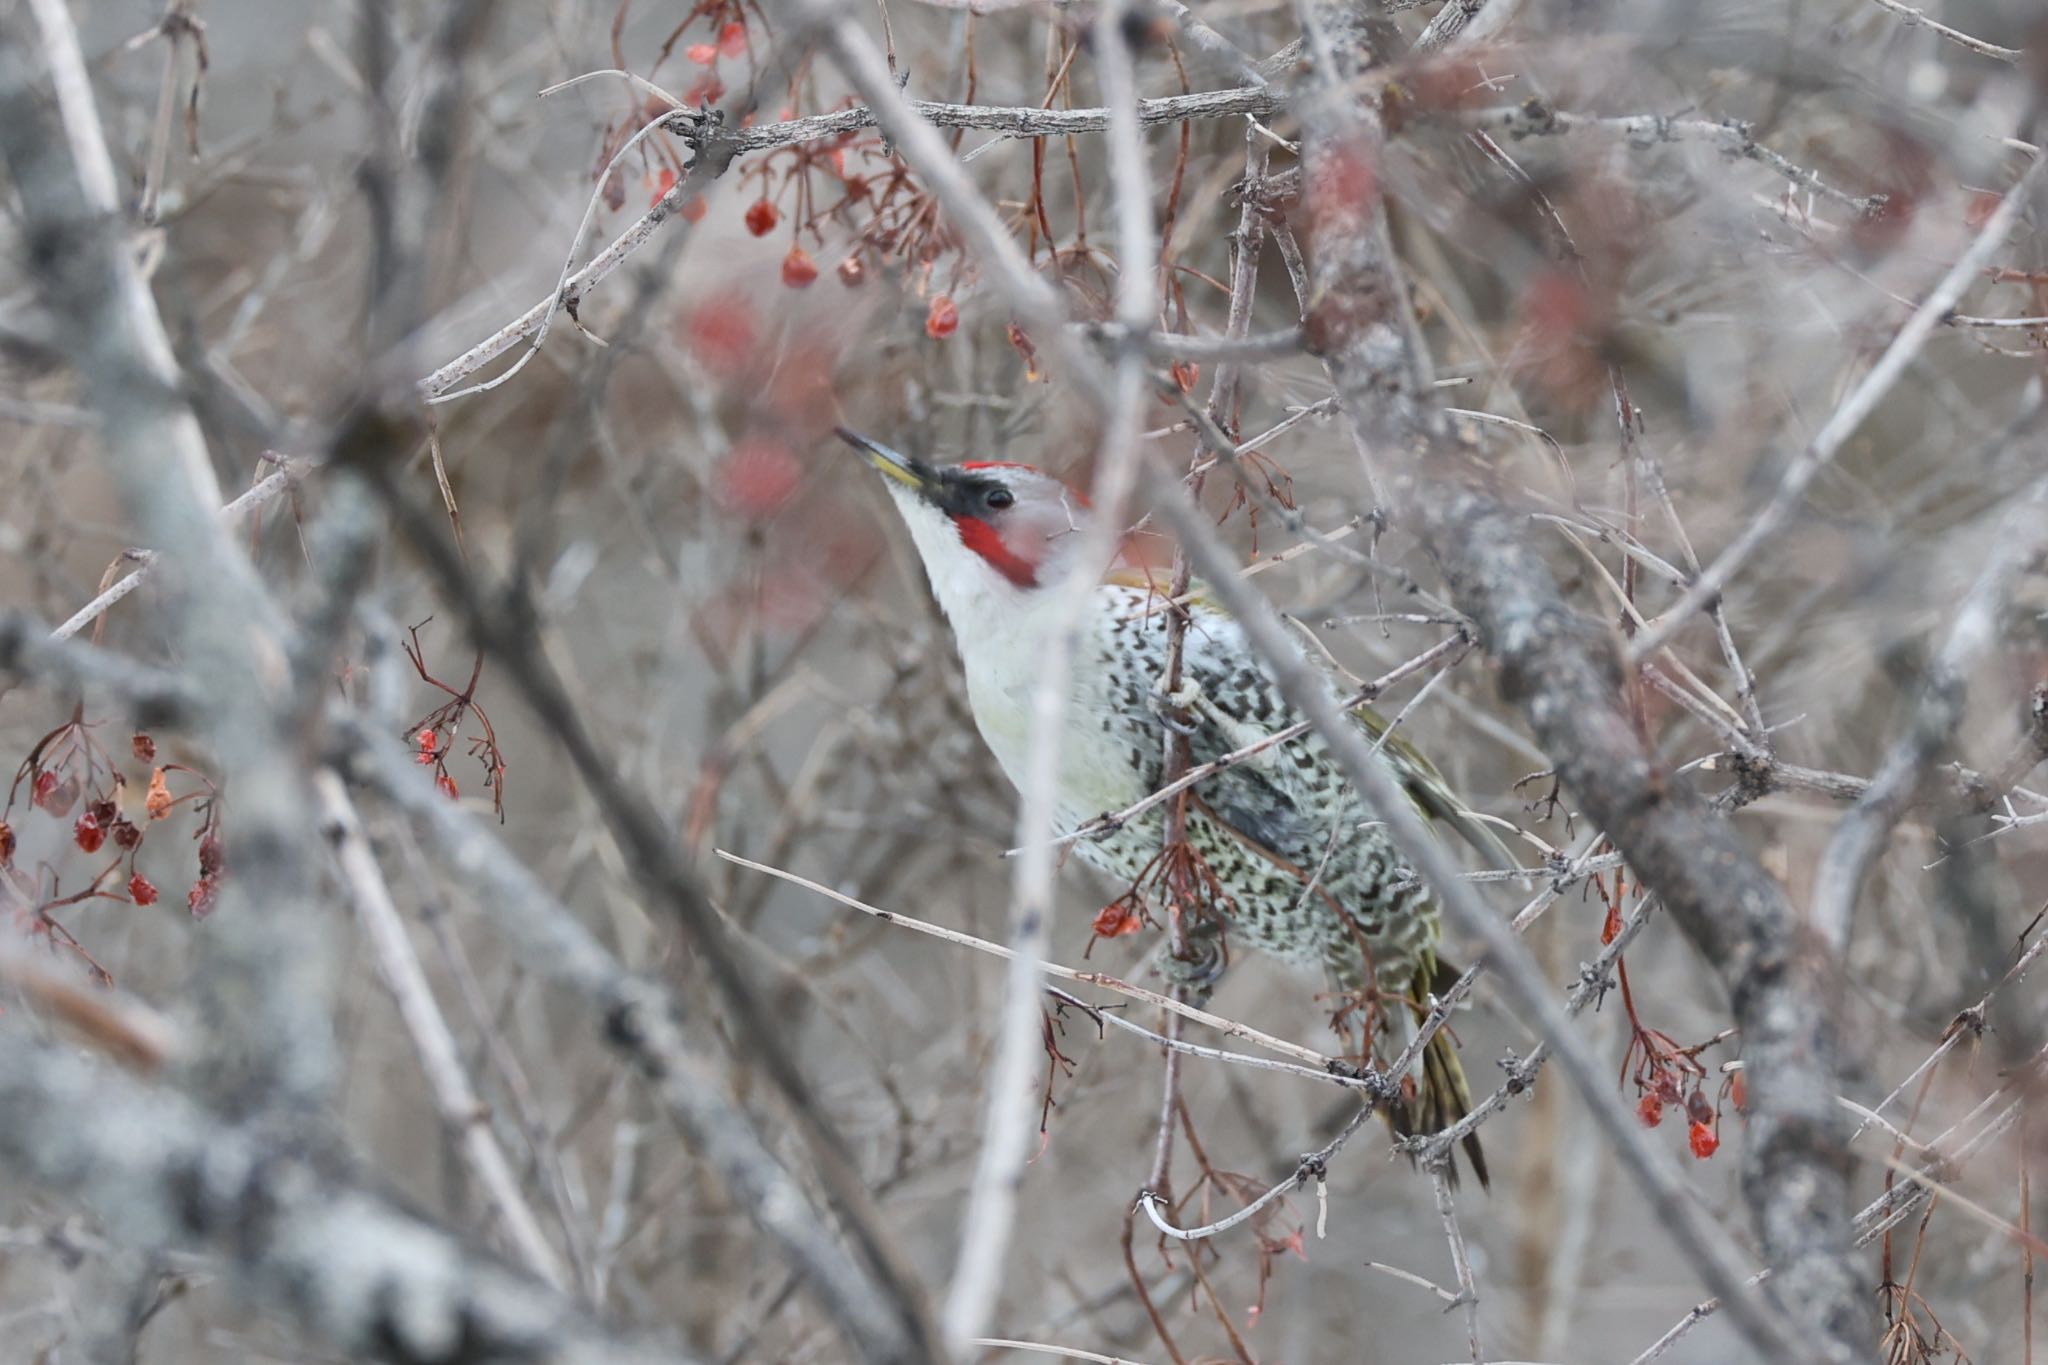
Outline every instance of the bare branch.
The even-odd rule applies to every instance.
[[[704,171],[676,185],[584,267],[565,276],[556,292],[419,382],[428,398],[441,398],[467,377],[540,330],[558,308],[572,307],[619,267],[737,157],[880,126],[921,171],[935,154],[953,160],[935,135],[906,145],[896,111],[920,120],[919,126],[982,129],[1022,138],[1041,138],[1102,131],[1111,126],[1109,109],[1056,109],[949,104],[904,100],[891,84],[880,100],[873,86],[862,86],[870,105],[728,132],[707,127],[687,110],[671,116],[667,127],[697,148]],[[1261,86],[1139,101],[1139,122],[1152,126],[1195,119],[1267,114],[1281,107],[1281,95]],[[978,212],[965,206],[980,199],[960,178],[937,185],[951,212],[976,243],[978,254],[1001,261],[1016,253],[1013,243],[1006,254],[994,244],[1009,238],[983,200]],[[1028,324],[1043,330],[1058,325],[1048,292],[1026,269],[1010,278],[1019,298],[1037,302],[1022,308]],[[841,41],[872,47],[864,34],[848,18]]]
[[[1990,561],[1958,608],[1948,636],[1932,661],[1903,735],[1887,755],[1871,783],[1839,825],[1816,870],[1811,913],[1815,930],[1834,953],[1847,950],[1861,883],[1894,826],[1903,817],[1939,751],[1950,742],[1961,722],[1968,680],[1966,670],[2000,637],[2002,617],[2016,578],[2048,539],[2048,482],[2040,482],[2025,495],[1997,533]]]
[[[308,1334],[345,1355],[430,1362],[456,1359],[544,1361],[567,1365],[650,1365],[684,1359],[674,1351],[608,1328],[567,1299],[462,1244],[447,1232],[354,1183],[335,1161],[254,1121],[242,1127],[218,1118],[172,1091],[131,1080],[70,1050],[33,1038],[16,1025],[0,1051],[0,1146],[11,1170],[91,1205],[115,1236],[136,1247],[208,1249],[265,1301],[289,1313]]]
[[[487,896],[495,919],[530,967],[574,989],[594,1011],[593,1028],[634,1066],[657,1099],[735,1193],[745,1210],[807,1276],[854,1343],[884,1358],[916,1358],[905,1340],[904,1317],[916,1309],[892,1301],[871,1270],[838,1244],[827,1219],[731,1096],[726,1075],[682,1038],[680,1005],[661,985],[627,971],[498,839],[472,817],[438,793],[392,741],[369,732],[355,717],[340,717],[336,725],[345,742],[334,757],[350,777],[368,783],[415,820],[462,880]]]
[[[2044,161],[2037,157],[2007,191],[1970,246],[1944,274],[1879,358],[1805,447],[1789,462],[1771,499],[1681,596],[1628,645],[1627,660],[1632,666],[1663,648],[1698,611],[1719,597],[1752,554],[1781,528],[1800,502],[1807,487],[1860,428],[1908,368],[1932,334],[2004,243],[2041,177]]]
[[[220,518],[221,491],[153,298],[130,250],[114,171],[69,13],[61,0],[35,0],[0,12],[0,149],[23,202],[27,234],[45,247],[35,282],[100,419],[104,447],[129,514],[172,584],[167,599],[192,681],[207,705],[207,734],[236,805],[236,838],[247,851],[227,884],[215,924],[234,928],[198,936],[207,960],[197,985],[216,1046],[196,1052],[215,1100],[252,1108],[275,1097],[305,1103],[322,1094],[332,1077],[331,958],[313,892],[306,785],[284,720],[292,713],[283,617]],[[31,87],[30,57],[41,52],[56,90],[56,121]]]

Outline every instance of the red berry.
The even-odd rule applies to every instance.
[[[756,352],[757,338],[753,309],[744,296],[732,292],[709,299],[691,315],[688,322],[687,341],[692,352],[713,373],[725,378],[734,378],[752,363]]]
[[[850,287],[859,287],[865,281],[865,267],[860,257],[856,255],[843,259],[836,268],[837,274],[843,285]]]
[[[1095,936],[1103,938],[1115,938],[1137,933],[1143,928],[1142,919],[1125,904],[1118,901],[1101,910],[1093,920],[1092,929]]]
[[[89,854],[97,852],[104,843],[106,832],[92,812],[88,811],[80,816],[74,825],[74,841],[81,850]]]
[[[721,55],[731,58],[736,58],[745,54],[749,45],[747,28],[743,22],[736,21],[727,23],[720,33],[717,46]]]
[[[1639,1120],[1647,1127],[1654,1128],[1660,1125],[1664,1111],[1664,1102],[1654,1094],[1645,1094],[1640,1099],[1636,1110]]]
[[[674,169],[664,167],[654,179],[654,187],[650,202],[650,208],[659,203],[677,181]]]
[[[431,728],[419,732],[416,741],[419,748],[423,754],[433,754],[437,750],[439,742],[437,732]]]
[[[1185,361],[1175,361],[1170,368],[1171,375],[1176,385],[1183,394],[1192,392],[1199,380],[1200,370],[1199,366],[1193,362]]]
[[[459,789],[454,779],[446,773],[443,772],[437,775],[436,782],[437,789],[445,796],[452,800],[459,798]]]
[[[748,438],[733,448],[720,467],[717,488],[718,499],[735,513],[752,518],[765,518],[778,510],[795,494],[801,482],[801,465],[781,443],[761,438]]]
[[[708,43],[699,43],[687,47],[685,53],[687,60],[697,65],[708,66],[714,63],[719,55],[719,47]]]
[[[0,821],[0,867],[10,864],[16,848],[16,837],[12,828],[6,821]]]
[[[811,256],[799,246],[793,245],[781,264],[781,278],[785,286],[798,289],[805,288],[815,282],[818,276],[818,270]]]
[[[152,737],[142,732],[136,732],[132,738],[131,744],[134,757],[140,762],[153,763],[156,753],[156,747]]]
[[[140,873],[133,874],[128,883],[128,890],[131,901],[138,906],[145,906],[155,904],[159,897],[158,889]]]
[[[43,770],[37,774],[32,784],[31,799],[34,805],[47,808],[58,785],[59,778],[53,770]]]
[[[727,87],[715,74],[707,73],[685,90],[682,99],[686,106],[695,107],[716,102],[724,97]]]
[[[217,877],[224,868],[224,851],[218,837],[209,832],[200,841],[198,851],[198,862],[202,879],[211,879]]]
[[[926,334],[933,339],[942,339],[950,336],[956,332],[959,324],[958,310],[948,295],[941,295],[933,299],[929,307],[925,327]]]
[[[708,207],[702,195],[695,195],[686,200],[680,210],[681,217],[687,222],[694,224],[702,221],[708,212]]]
[[[1712,1157],[1718,1149],[1719,1139],[1713,1129],[1707,1124],[1695,1121],[1689,1125],[1688,1138],[1691,1153],[1695,1158],[1703,1160]]]
[[[764,197],[749,206],[744,218],[745,226],[751,234],[758,237],[765,236],[774,230],[780,220],[780,213],[773,203]]]
[[[1729,1088],[1729,1098],[1738,1111],[1747,1111],[1746,1072],[1738,1070],[1731,1077]]]
[[[121,817],[115,820],[111,827],[112,836],[117,845],[124,850],[132,850],[142,842],[142,831],[128,819]]]
[[[196,918],[204,918],[211,913],[214,908],[218,893],[218,882],[211,877],[202,876],[190,889],[187,896],[188,910]]]

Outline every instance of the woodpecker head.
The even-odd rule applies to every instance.
[[[1088,508],[1084,499],[1058,480],[1031,467],[1015,463],[972,462],[943,466],[927,465],[841,427],[838,435],[862,453],[884,481],[913,537],[940,605],[958,630],[970,622],[990,624],[1033,602],[1068,570]]]

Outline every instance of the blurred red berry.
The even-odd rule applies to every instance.
[[[156,903],[159,897],[158,889],[139,872],[129,878],[128,890],[131,901],[138,906],[147,906]]]
[[[842,284],[848,287],[858,287],[865,281],[866,269],[860,257],[855,255],[843,259],[836,268],[836,272]]]
[[[423,754],[434,754],[438,748],[439,743],[437,731],[430,729],[426,729],[419,732],[416,739],[416,743]]]
[[[726,90],[725,83],[712,73],[707,73],[685,90],[682,96],[683,103],[690,107],[696,107],[717,102],[724,97]]]
[[[444,771],[436,776],[436,787],[443,795],[452,800],[459,798],[459,789],[454,779]]]
[[[650,208],[658,203],[676,183],[676,177],[673,169],[664,167],[654,179],[654,188],[650,200]]]
[[[1200,368],[1196,363],[1189,361],[1175,361],[1170,368],[1171,375],[1176,385],[1183,394],[1192,392],[1199,380]]]
[[[1645,1094],[1640,1099],[1636,1110],[1639,1120],[1647,1127],[1654,1128],[1660,1125],[1664,1114],[1664,1102],[1653,1094]]]
[[[781,264],[781,279],[785,286],[798,289],[806,288],[816,281],[819,273],[815,263],[808,253],[799,246],[792,246]]]
[[[1316,167],[1309,189],[1311,209],[1319,215],[1333,213],[1356,213],[1369,205],[1377,192],[1376,154],[1371,146],[1361,138],[1348,144],[1329,149]]]
[[[702,195],[693,195],[684,202],[680,210],[680,215],[685,221],[693,224],[701,222],[708,212],[708,207]]]
[[[719,47],[708,43],[691,44],[685,51],[686,60],[698,65],[708,66],[714,63],[719,55]]]
[[[16,848],[16,837],[11,825],[4,821],[0,821],[0,867],[10,863]]]
[[[764,518],[776,512],[794,495],[801,483],[802,470],[798,461],[781,443],[761,438],[747,438],[734,447],[721,464],[716,487],[720,502],[735,513],[751,518]]]
[[[189,889],[187,897],[188,910],[196,918],[204,918],[210,914],[214,908],[218,893],[218,883],[213,877],[203,876]]]
[[[1695,1158],[1703,1160],[1712,1157],[1718,1149],[1719,1139],[1713,1129],[1707,1124],[1695,1121],[1690,1124],[1688,1132],[1688,1140],[1690,1151]]]
[[[111,827],[111,834],[117,846],[125,850],[132,850],[142,842],[142,831],[128,819],[122,817],[116,819]]]
[[[1738,1111],[1747,1111],[1746,1072],[1738,1069],[1732,1076],[1729,1085],[1729,1099]]]
[[[687,340],[690,349],[707,368],[722,378],[732,378],[745,371],[754,361],[756,349],[756,333],[753,309],[745,297],[739,293],[720,294],[707,301],[693,312],[688,321]]]
[[[59,779],[56,773],[50,770],[43,770],[37,774],[32,784],[31,793],[32,804],[41,807],[47,807],[57,788]]]
[[[729,58],[737,58],[746,54],[749,45],[747,28],[743,22],[735,21],[725,25],[719,36],[717,47],[720,54]]]
[[[131,746],[134,757],[139,761],[152,764],[156,755],[156,748],[153,738],[146,733],[138,732],[132,737]]]
[[[949,295],[940,295],[931,300],[925,324],[925,330],[928,336],[934,339],[943,339],[952,335],[957,331],[959,320],[957,309]]]
[[[750,205],[744,217],[745,226],[751,234],[758,237],[765,236],[774,230],[780,220],[780,213],[773,203],[764,197]]]
[[[89,854],[97,852],[102,846],[106,836],[106,832],[92,812],[88,811],[80,816],[74,824],[74,841],[81,850]]]

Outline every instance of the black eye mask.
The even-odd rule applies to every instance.
[[[938,471],[936,496],[932,500],[938,508],[950,516],[984,518],[1014,505],[1014,494],[1001,482],[986,475],[949,466]]]

